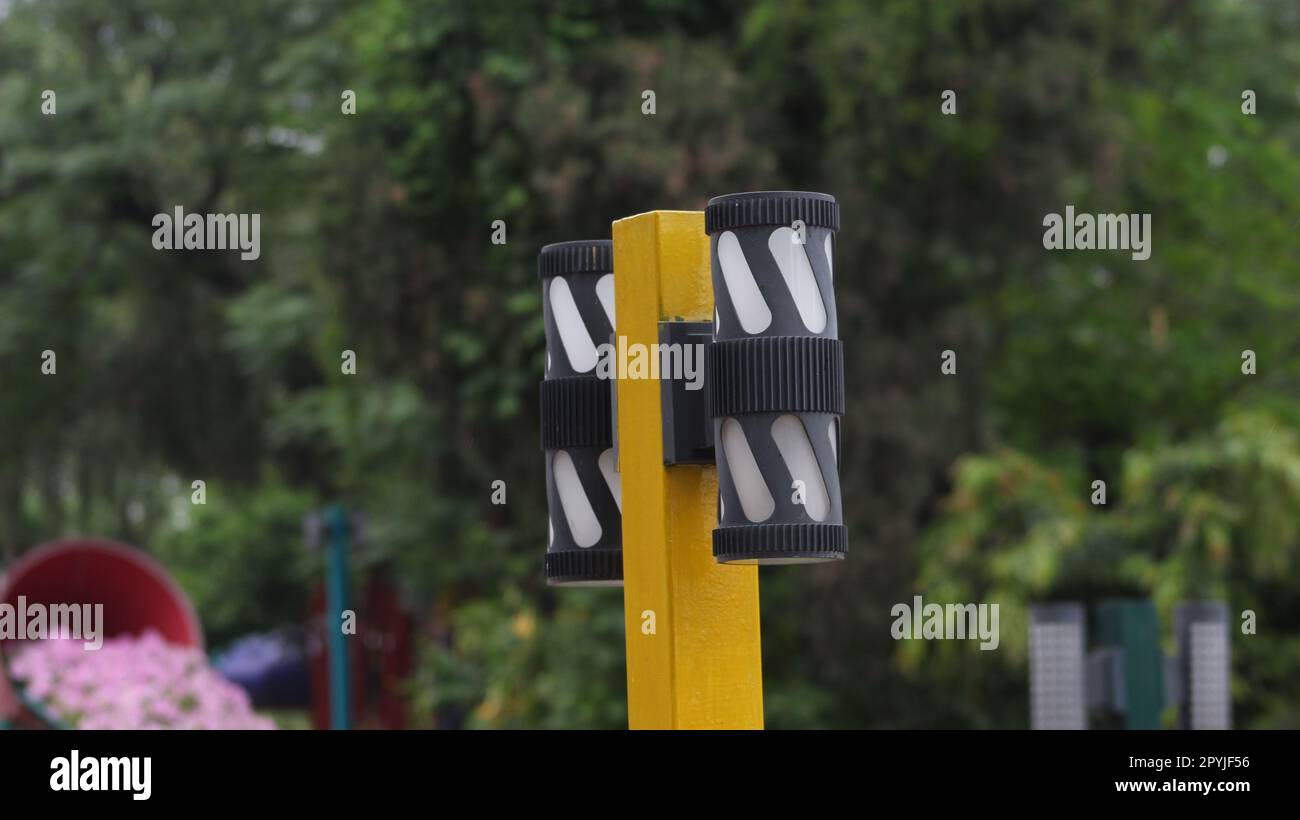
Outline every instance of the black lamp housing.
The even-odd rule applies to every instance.
[[[614,331],[613,250],[610,240],[583,240],[543,246],[538,259],[543,295],[547,364],[540,390],[541,441],[545,456],[549,525],[549,539],[544,564],[548,584],[560,586],[622,586],[621,489],[613,452],[612,383],[596,375],[599,346],[610,343]]]
[[[705,212],[706,231],[710,236],[712,279],[715,300],[714,339],[709,355],[709,412],[713,419],[719,493],[718,526],[713,535],[713,554],[720,563],[792,564],[844,559],[847,549],[839,483],[840,419],[844,412],[843,347],[838,335],[833,284],[833,251],[840,218],[835,198],[818,192],[771,191],[731,194],[710,199]]]

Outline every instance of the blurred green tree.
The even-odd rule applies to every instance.
[[[1013,640],[991,661],[932,660],[889,639],[890,607],[916,594],[1005,595],[1009,606],[1055,588],[1151,591],[1165,606],[1199,577],[1232,600],[1257,603],[1262,623],[1295,624],[1296,595],[1246,566],[1289,556],[1287,469],[1236,461],[1238,449],[1272,453],[1239,419],[1273,419],[1283,461],[1299,419],[1294,240],[1300,124],[1291,78],[1300,66],[1300,21],[1287,4],[1168,0],[1144,3],[933,2],[570,0],[527,6],[473,0],[52,0],[0,2],[0,560],[54,535],[76,531],[116,536],[161,551],[222,637],[293,618],[303,569],[290,527],[296,514],[333,499],[369,514],[371,559],[392,561],[425,629],[415,703],[466,725],[622,725],[620,602],[617,593],[556,594],[539,578],[545,523],[535,401],[544,356],[535,253],[546,242],[608,235],[611,219],[651,208],[701,208],[711,194],[788,187],[834,192],[844,208],[836,277],[849,389],[842,469],[853,549],[845,565],[763,572],[766,709],[770,726],[999,726],[1025,723],[1024,679]],[[1072,204],[1081,210],[1153,213],[1153,258],[1137,263],[1121,253],[1050,253],[1041,248],[1042,217]],[[174,208],[261,213],[263,256],[151,249],[151,215]],[[1295,723],[1282,704],[1297,662],[1260,639],[1241,651],[1238,709],[1252,724]],[[1231,565],[1204,574],[1152,552],[1187,522],[1202,544],[1175,549],[1183,562],[1230,544]],[[210,505],[183,527],[174,512],[194,478],[210,482]],[[1110,513],[1088,509],[1086,488],[1098,477],[1111,485]],[[939,375],[941,351],[958,353],[957,376]],[[1242,350],[1258,353],[1258,375],[1240,374]],[[1240,112],[1242,89],[1258,93],[1258,115]],[[58,114],[41,114],[42,90],[57,91]],[[58,375],[39,372],[45,349],[58,353]],[[1249,499],[1217,475],[1258,483]],[[942,91],[956,91],[957,115],[940,113]],[[507,244],[490,244],[494,220],[507,223]],[[508,504],[490,503],[496,479],[507,482]],[[644,90],[656,91],[656,114],[641,113]],[[1165,507],[1170,486],[1193,505]],[[356,114],[343,113],[343,92],[355,92]]]

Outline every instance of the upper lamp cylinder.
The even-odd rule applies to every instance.
[[[610,343],[614,329],[613,243],[607,239],[558,243],[545,246],[539,254],[539,273],[542,280],[546,346],[546,370],[540,386],[541,441],[545,454],[549,525],[548,547],[545,556],[545,572],[548,584],[570,586],[622,586],[621,489],[613,452],[612,383],[596,375],[600,346]]]
[[[834,197],[818,193],[775,191],[731,194],[710,199],[705,212],[706,231],[710,234],[712,278],[715,299],[714,342],[710,347],[709,406],[713,421],[718,480],[718,527],[713,534],[713,554],[719,562],[749,564],[792,564],[844,559],[847,549],[839,483],[840,419],[844,412],[843,349],[838,336],[833,284],[834,237],[839,225],[839,209]]]

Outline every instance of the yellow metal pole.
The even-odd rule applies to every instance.
[[[657,380],[624,378],[617,381],[618,439],[623,505],[623,550],[629,721],[630,729],[763,728],[758,579],[756,566],[719,565],[711,554],[711,533],[716,521],[717,476],[714,465],[663,465],[660,386]],[[702,212],[654,211],[615,221],[613,229],[617,334],[626,338],[627,350],[640,343],[650,352],[659,340],[659,321],[712,321],[713,313],[709,244]]]

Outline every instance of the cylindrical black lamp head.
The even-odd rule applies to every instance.
[[[843,351],[838,335],[833,285],[834,236],[839,226],[839,208],[833,196],[817,193],[776,191],[732,194],[711,199],[705,211],[706,230],[710,236],[713,291],[715,296],[714,341],[710,348],[709,406],[713,420],[719,491],[718,526],[713,535],[713,553],[720,563],[789,564],[844,559],[847,549],[839,483],[840,419],[844,412]]]
[[[549,584],[569,586],[622,586],[621,489],[613,454],[612,383],[596,375],[600,346],[610,343],[614,328],[614,287],[612,242],[605,240],[562,242],[545,246],[539,254],[539,273],[542,280],[547,361],[540,389],[541,437],[545,457],[550,536],[545,557],[545,574]]]

